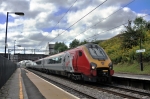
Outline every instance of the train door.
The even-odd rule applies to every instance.
[[[78,72],[85,74],[88,74],[89,72],[89,66],[90,68],[89,63],[83,51],[84,50],[78,50],[77,53],[77,59],[76,63],[77,61],[76,65],[77,63]]]
[[[78,51],[75,51],[73,55],[72,54],[73,60],[72,61],[74,69],[76,72],[78,70],[77,65],[78,55]]]
[[[66,54],[65,53],[62,59],[62,69],[65,71],[66,70],[65,61]]]
[[[70,53],[66,52],[64,57],[64,61],[63,59],[64,63],[63,68],[65,71],[72,72],[74,71],[72,64],[72,55],[71,57]]]

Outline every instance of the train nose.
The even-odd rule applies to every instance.
[[[110,70],[110,75],[112,76],[114,74],[114,70]]]
[[[91,74],[94,76],[97,76],[97,71],[95,70],[91,70]]]

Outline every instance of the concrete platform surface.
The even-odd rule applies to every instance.
[[[23,68],[18,68],[9,79],[6,83],[0,90],[0,99],[79,99],[79,98],[65,91],[54,85],[43,79],[31,72]]]
[[[27,70],[24,70],[28,73],[26,73],[28,77],[34,84],[39,90],[42,95],[47,99],[80,99],[76,97],[69,93],[54,85],[43,79],[31,72]]]
[[[23,81],[22,82],[21,74],[21,70],[19,67],[12,75],[5,84],[0,90],[0,99],[28,99],[28,96],[27,96]]]
[[[146,80],[150,81],[150,75],[141,75],[129,74],[125,73],[127,74],[123,73],[116,73],[112,76],[116,77],[129,78],[133,79]]]

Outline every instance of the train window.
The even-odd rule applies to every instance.
[[[79,52],[79,56],[82,56],[82,52],[80,50]]]
[[[37,61],[36,64],[41,64],[41,61]]]
[[[92,47],[94,48],[89,48],[89,51],[92,56],[96,58],[96,57],[99,58],[106,58],[106,55],[101,48],[97,47]]]
[[[61,63],[62,57],[61,55],[60,57],[58,57],[52,58],[48,60],[48,64],[54,64]]]
[[[58,57],[56,57],[55,60],[58,61]]]
[[[52,58],[53,62],[54,65],[56,63],[56,59],[54,58]]]
[[[65,56],[63,60],[65,63]]]
[[[52,59],[49,59],[48,62],[48,64],[51,64],[52,63]]]
[[[48,64],[55,64],[55,62],[54,58],[50,59],[49,58]]]
[[[59,63],[58,58],[57,56],[55,59],[55,63]]]
[[[59,57],[59,59],[58,63],[61,63],[62,57]]]

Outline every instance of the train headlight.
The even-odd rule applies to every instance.
[[[96,69],[97,65],[95,63],[91,62],[90,65],[91,65],[91,69],[94,69],[92,70]]]
[[[109,67],[111,71],[113,68],[113,63],[111,63],[113,62],[109,63]]]

